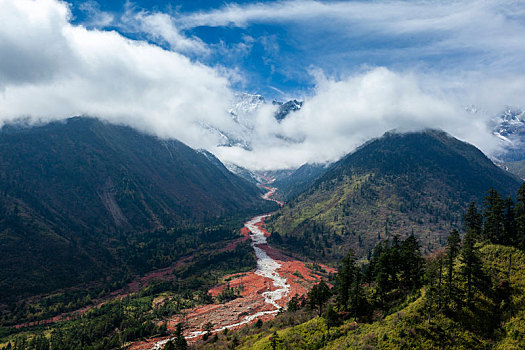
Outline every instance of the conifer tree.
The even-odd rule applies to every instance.
[[[454,229],[450,233],[447,243],[447,266],[448,270],[447,281],[448,281],[447,286],[447,306],[451,302],[453,294],[453,271],[454,261],[458,254],[460,247],[461,240],[458,231]]]
[[[465,227],[465,232],[470,231],[475,239],[479,239],[482,235],[483,223],[483,216],[478,210],[475,202],[471,202],[471,203],[464,217]]]
[[[420,246],[418,241],[412,233],[408,238],[401,243],[400,253],[401,275],[403,285],[408,290],[412,290],[420,286],[423,269],[423,259],[420,250]]]
[[[504,202],[500,194],[494,189],[490,189],[487,195],[484,200],[484,210],[483,214],[484,218],[483,234],[484,238],[489,240],[494,243],[500,243],[503,238],[504,228],[503,230],[504,212]]]
[[[175,349],[178,350],[184,350],[188,348],[188,345],[186,340],[183,334],[183,327],[181,323],[178,323],[176,326],[174,341]]]
[[[317,309],[320,317],[323,312],[324,306],[330,297],[331,293],[330,289],[326,283],[322,279],[318,284],[314,285],[308,294],[308,298],[311,309]]]
[[[515,243],[518,248],[525,250],[525,183],[523,183],[518,190],[516,199],[517,199],[516,206],[515,204],[514,211],[515,226],[516,234]]]
[[[467,294],[466,297],[467,306],[469,306],[472,299],[472,288],[474,284],[473,279],[481,275],[481,262],[478,256],[476,247],[475,246],[475,239],[476,233],[471,229],[466,232],[466,233],[463,241],[460,258],[463,263],[462,272],[466,279]]]
[[[349,309],[349,304],[351,300],[351,289],[353,284],[355,280],[356,272],[355,258],[352,250],[350,250],[342,261],[342,266],[340,270],[337,275],[337,302],[345,311]]]
[[[354,321],[356,321],[361,308],[362,304],[361,300],[364,299],[361,295],[361,273],[360,271],[356,269],[356,273],[352,288],[353,292],[351,296],[352,300],[352,309],[354,316]]]
[[[514,246],[516,242],[516,234],[514,212],[514,203],[511,197],[509,197],[504,201],[503,224],[503,234],[501,239],[499,243],[501,244]]]
[[[270,338],[270,345],[272,350],[276,350],[281,341],[279,336],[277,332],[275,330],[274,332]]]
[[[172,340],[170,340],[167,342],[166,343],[164,347],[163,350],[176,350],[175,346]]]
[[[434,309],[440,310],[441,304],[442,287],[441,282],[441,278],[443,262],[443,254],[440,253],[432,259],[429,259],[426,265],[425,274],[426,293],[425,294],[424,305],[423,307],[427,315],[427,321],[430,325],[431,316]]]
[[[328,330],[332,327],[338,326],[340,323],[340,319],[338,313],[334,310],[333,306],[330,305],[327,309],[324,315],[324,316]]]

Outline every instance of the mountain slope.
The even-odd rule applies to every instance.
[[[219,228],[225,217],[237,217],[241,219],[265,205],[257,188],[229,172],[220,162],[212,162],[203,155],[177,141],[166,141],[142,134],[126,127],[105,124],[94,119],[73,118],[63,122],[58,122],[39,127],[27,128],[12,126],[4,127],[0,133],[0,240],[3,252],[0,256],[0,298],[13,296],[19,293],[41,293],[118,273],[121,276],[164,265],[202,243],[205,239],[219,239],[232,235],[231,229]],[[214,237],[210,237],[213,231],[205,232],[207,226],[219,227]]]
[[[276,120],[280,122],[284,119],[291,113],[297,111],[301,109],[303,105],[303,101],[298,101],[294,99],[295,100],[290,100],[286,102],[280,102],[275,100],[271,102],[274,105],[278,105],[279,107],[274,116]]]
[[[307,163],[290,173],[284,173],[276,177],[276,181],[272,184],[280,190],[276,193],[276,197],[286,201],[293,198],[308,188],[321,176],[326,172],[329,167],[329,164],[309,164]]]
[[[525,110],[507,106],[502,113],[493,118],[491,126],[494,134],[501,140],[502,149],[499,153],[495,155],[499,160],[507,162],[516,162],[525,159],[525,149],[524,145],[525,139]]]
[[[274,242],[298,253],[329,260],[341,258],[350,246],[363,257],[379,239],[390,238],[395,234],[406,236],[413,232],[421,240],[424,251],[432,251],[443,244],[448,233],[453,228],[461,226],[463,212],[470,201],[480,201],[491,186],[505,195],[513,194],[520,185],[520,180],[494,165],[481,151],[440,131],[427,130],[423,132],[403,134],[387,133],[382,137],[367,143],[335,164],[308,190],[286,205],[270,222]]]
[[[469,349],[522,349],[525,338],[525,304],[522,299],[525,288],[525,255],[520,251],[512,247],[490,244],[480,247],[480,262],[483,270],[495,280],[497,285],[504,286],[508,284],[510,292],[508,296],[513,311],[508,312],[508,304],[494,305],[492,299],[481,293],[476,295],[475,307],[470,310],[464,306],[462,311],[436,312],[429,321],[426,294],[428,286],[407,300],[401,307],[382,319],[367,322],[363,320],[354,321],[352,317],[340,324],[331,324],[329,328],[327,317],[316,317],[296,325],[288,326],[294,318],[300,320],[301,314],[292,312],[285,313],[271,322],[273,326],[267,325],[261,330],[244,331],[248,336],[242,333],[238,335],[241,349],[266,349],[271,348],[270,338],[274,337],[278,339],[279,349]],[[505,310],[501,323],[497,324],[495,333],[488,335],[476,326],[490,323],[494,314],[500,307]],[[512,272],[510,280],[508,279],[510,255],[512,258]],[[218,348],[207,344],[198,348]],[[459,283],[459,289],[465,289],[463,281]],[[278,336],[272,335],[273,330],[277,331]],[[455,266],[459,270],[460,263]]]

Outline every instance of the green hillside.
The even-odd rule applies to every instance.
[[[328,327],[330,321],[325,317],[315,317],[303,323],[289,327],[283,326],[284,320],[294,314],[289,312],[266,325],[266,333],[258,333],[251,330],[252,335],[238,336],[242,341],[239,349],[272,349],[271,338],[274,331],[279,335],[276,349],[441,349],[522,349],[525,341],[525,256],[522,251],[506,246],[488,244],[481,246],[479,252],[484,272],[492,277],[492,285],[485,295],[479,291],[470,310],[465,306],[459,311],[455,310],[433,314],[429,323],[426,287],[398,309],[382,319],[370,323],[350,320],[343,322],[339,325]],[[510,291],[509,304],[495,302],[493,292],[497,291],[499,285],[508,282],[509,256],[513,256],[509,287]],[[460,276],[461,263],[459,259],[455,261],[455,273]],[[459,291],[465,292],[465,285],[460,280],[456,286]],[[497,315],[495,329],[490,329]],[[301,317],[299,312],[296,317]]]
[[[275,195],[280,200],[288,201],[307,189],[329,168],[328,164],[309,164],[307,163],[296,169],[292,172],[288,174],[283,172],[283,174],[277,174],[276,180],[272,185],[278,188],[278,190]]]
[[[326,283],[322,281],[311,289],[306,297],[296,297],[289,302],[286,311],[271,321],[241,330],[235,334],[222,334],[204,343],[198,344],[197,348],[220,349],[235,346],[242,349],[498,349],[524,349],[525,339],[525,184],[517,192],[517,201],[504,201],[496,191],[490,191],[483,201],[483,209],[480,213],[474,204],[470,205],[465,218],[465,233],[462,238],[457,230],[451,231],[444,249],[423,259],[417,239],[412,235],[403,241],[395,236],[376,245],[369,262],[360,264],[350,250],[340,263],[338,273]]]
[[[0,301],[47,292],[81,283],[104,279],[115,285],[128,279],[132,275],[165,266],[181,256],[197,249],[204,243],[210,243],[234,237],[243,219],[269,205],[260,198],[259,189],[229,172],[218,162],[212,162],[205,156],[177,141],[167,141],[139,133],[127,127],[106,124],[90,118],[74,118],[38,127],[6,126],[0,131],[0,247]]]
[[[350,250],[340,264],[336,274],[312,287],[306,296],[296,296],[288,302],[287,307],[274,320],[260,321],[236,331],[225,330],[215,334],[209,334],[190,347],[196,349],[378,349],[522,349],[525,341],[525,201],[525,184],[518,191],[517,201],[506,208],[500,195],[493,191],[485,198],[482,213],[472,204],[465,216],[465,233],[462,239],[457,231],[451,231],[444,250],[430,256],[422,257],[418,240],[412,235],[403,240],[395,236],[376,245],[368,263],[360,264]],[[59,324],[21,331],[5,329],[5,336],[0,335],[0,343],[6,349],[62,349],[77,348],[96,349],[117,348],[133,339],[167,333],[161,321],[165,316],[196,303],[202,303],[202,293],[195,294],[180,288],[200,281],[200,277],[189,277],[179,270],[181,278],[189,278],[189,284],[181,283],[145,289],[138,294],[88,312],[85,317]],[[202,262],[211,258],[220,270],[227,271],[230,267],[249,265],[244,252],[250,247],[246,244],[237,248],[233,255],[213,254],[209,257],[201,256]],[[152,306],[157,297],[170,298],[171,302],[157,308]],[[207,264],[196,263],[190,268],[208,275]]]
[[[391,238],[396,234],[406,237],[412,233],[420,239],[424,254],[431,252],[443,245],[450,229],[462,227],[462,215],[470,201],[480,201],[489,187],[495,188],[506,196],[515,193],[521,182],[518,178],[497,167],[480,151],[473,146],[453,138],[442,131],[427,130],[408,134],[387,133],[382,137],[367,143],[335,164],[310,188],[291,201],[276,215],[269,220],[273,243],[297,253],[329,261],[340,260],[351,247],[360,257],[365,257],[380,239]]]

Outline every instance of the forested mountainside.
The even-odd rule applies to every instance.
[[[78,117],[37,127],[25,127],[18,125],[4,126],[0,133],[0,239],[2,250],[0,257],[0,300],[47,292],[79,283],[111,277],[112,282],[125,280],[130,275],[166,265],[204,243],[233,237],[243,219],[269,205],[260,198],[260,189],[229,172],[220,162],[214,162],[178,141],[163,140],[143,134],[127,127],[106,124],[95,119]]]
[[[338,272],[327,276],[311,288],[306,295],[295,295],[275,319],[258,321],[236,330],[211,331],[213,323],[202,338],[192,342],[191,348],[198,349],[401,349],[521,349],[525,339],[525,184],[517,192],[516,200],[507,201],[496,190],[490,190],[482,203],[471,203],[464,217],[465,225],[461,233],[456,230],[449,232],[444,248],[432,255],[422,256],[418,239],[413,235],[401,240],[397,235],[376,244],[367,263],[359,262],[351,249],[338,264]],[[196,302],[209,303],[210,296],[202,293],[191,299],[178,296],[167,303],[154,295],[168,286],[171,293],[184,284],[176,284],[148,288],[134,296],[109,303],[88,313],[83,317],[57,326],[52,330],[35,328],[28,332],[0,339],[0,346],[10,350],[41,349],[67,349],[79,346],[88,349],[118,348],[128,340],[170,333],[165,324],[158,320]],[[189,348],[182,334],[184,323],[179,323],[172,334],[172,340],[161,347],[165,350]],[[238,260],[246,246],[239,246],[227,262],[245,264],[244,260]],[[194,271],[204,271],[206,264],[191,265]],[[188,266],[177,272],[181,276],[188,276]],[[221,261],[221,255],[213,255]]]
[[[307,163],[289,173],[284,173],[276,177],[276,181],[272,184],[280,190],[276,193],[276,197],[286,201],[290,200],[306,190],[320,177],[329,169],[330,164],[309,164]]]
[[[288,303],[287,310],[272,321],[255,325],[233,334],[220,334],[205,343],[198,344],[197,349],[222,349],[233,346],[240,349],[501,349],[522,349],[525,339],[525,184],[518,191],[515,201],[506,201],[496,190],[490,190],[482,203],[471,203],[464,217],[465,225],[461,233],[456,230],[450,232],[443,249],[430,255],[422,256],[417,238],[412,235],[403,240],[396,236],[384,240],[376,245],[367,263],[359,263],[351,249],[339,263],[338,273],[332,278],[315,285],[306,296],[297,296]]]
[[[421,241],[423,254],[427,254],[444,245],[449,230],[462,226],[462,215],[469,202],[481,200],[489,188],[495,188],[506,196],[513,194],[520,185],[520,179],[494,165],[483,153],[473,146],[452,137],[444,132],[436,130],[401,134],[393,132],[386,133],[383,137],[368,142],[336,163],[310,188],[291,201],[276,215],[269,220],[273,243],[300,254],[330,261],[341,259],[349,248],[353,248],[358,256],[366,258],[378,241],[398,235],[405,238],[412,233]]]

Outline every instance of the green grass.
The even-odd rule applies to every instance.
[[[295,253],[327,262],[339,262],[350,247],[361,258],[365,258],[378,241],[391,238],[395,233],[404,239],[413,232],[420,242],[424,254],[433,252],[445,244],[448,233],[453,229],[462,229],[462,216],[471,201],[481,202],[488,188],[494,188],[506,196],[515,193],[521,182],[518,178],[496,166],[476,148],[453,138],[442,132],[434,130],[428,130],[423,132],[402,134],[388,133],[381,138],[371,141],[334,164],[307,190],[289,202],[274,216],[267,221],[272,234],[277,232],[282,239],[271,241]]]
[[[510,272],[511,300],[512,315],[504,312],[500,322],[492,334],[488,334],[485,325],[491,321],[491,312],[495,306],[493,300],[488,297],[488,291],[477,291],[474,296],[471,310],[465,307],[448,315],[444,312],[434,312],[429,323],[425,306],[425,289],[399,304],[399,308],[386,316],[370,323],[347,321],[340,326],[328,330],[325,320],[321,317],[315,317],[298,325],[284,326],[279,321],[280,317],[294,317],[292,313],[285,313],[274,320],[274,326],[268,327],[261,332],[249,335],[241,339],[241,349],[271,349],[269,337],[276,330],[280,340],[278,349],[436,349],[525,349],[525,254],[517,249],[505,246],[489,244],[478,246],[485,273],[491,274],[493,284],[497,285],[501,281],[508,280],[509,258],[512,254],[512,264]],[[465,288],[465,281],[459,277],[456,286],[461,290]],[[461,263],[457,261],[454,268],[458,277]]]

